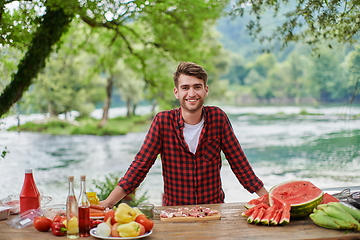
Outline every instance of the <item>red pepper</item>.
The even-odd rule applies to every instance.
[[[91,224],[89,225],[91,225],[91,229],[94,228],[96,228],[98,224],[102,223],[104,221],[100,220],[91,220]]]
[[[61,236],[65,235],[65,234],[67,230],[65,227],[65,225],[61,222],[53,222],[51,225],[51,227],[53,235],[57,236]]]

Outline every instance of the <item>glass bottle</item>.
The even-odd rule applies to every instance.
[[[78,213],[78,204],[74,191],[74,187],[73,183],[74,179],[74,176],[70,176],[68,177],[69,183],[69,190],[66,205],[67,226],[67,237],[71,239],[74,239],[79,238],[79,234]]]
[[[78,209],[79,213],[79,229],[80,237],[86,237],[90,236],[90,202],[87,196],[86,191],[86,176],[82,174],[81,179],[81,190],[80,192]]]
[[[32,169],[25,169],[25,176],[23,185],[22,189],[20,193],[20,213],[22,213],[28,210],[32,209],[36,209],[40,207],[40,194],[37,188],[36,184],[34,180],[33,173]]]

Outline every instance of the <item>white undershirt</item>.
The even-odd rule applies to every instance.
[[[191,125],[184,123],[184,129],[183,131],[185,140],[188,145],[191,152],[195,154],[198,144],[200,134],[202,129],[204,125],[204,120],[202,117],[202,119],[198,124],[192,125]]]

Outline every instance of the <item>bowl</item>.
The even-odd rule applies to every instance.
[[[0,205],[0,220],[3,220],[7,219],[10,213],[10,211],[11,207],[9,206],[4,205]]]

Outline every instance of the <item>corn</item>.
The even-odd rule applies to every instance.
[[[359,227],[359,223],[352,215],[345,211],[333,205],[327,204],[324,207],[324,204],[320,205],[318,205],[318,209],[319,209],[323,210],[326,214],[332,217],[342,220],[346,222],[354,223],[357,227]]]
[[[309,215],[311,219],[312,219],[315,224],[321,227],[332,229],[340,229],[340,227],[334,220],[334,218],[329,216],[325,214],[317,213],[313,213]]]
[[[360,221],[360,210],[354,209],[343,204],[338,202],[332,202],[328,204],[331,205],[332,205],[342,209],[343,210],[347,212],[353,216],[357,221]]]

